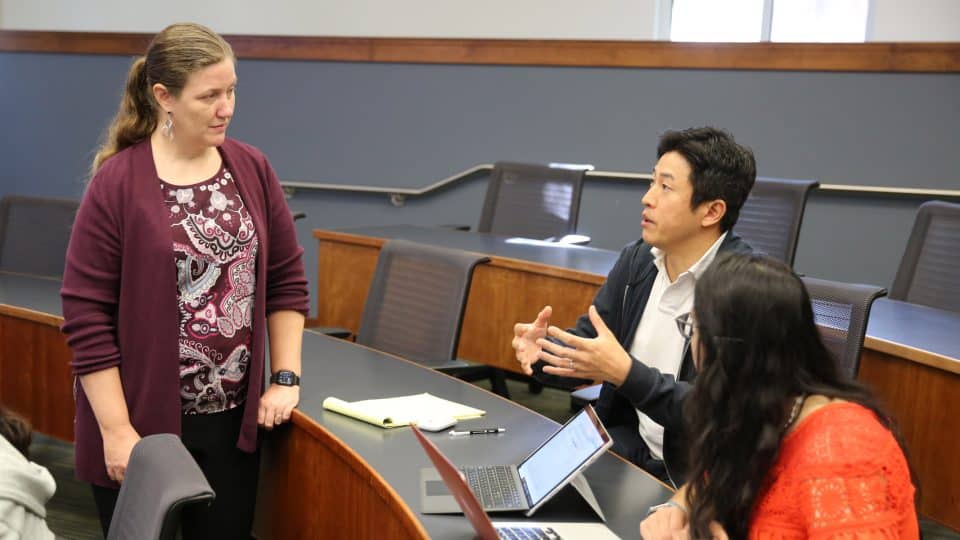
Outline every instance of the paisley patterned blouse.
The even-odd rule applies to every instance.
[[[179,321],[179,364],[181,405],[184,414],[209,414],[231,409],[243,403],[247,393],[247,372],[250,364],[253,308],[258,242],[254,225],[234,183],[231,173],[224,166],[213,178],[188,186],[178,186],[159,181],[169,211],[178,289]]]

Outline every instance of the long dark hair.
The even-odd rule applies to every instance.
[[[22,454],[29,459],[29,447],[32,441],[32,428],[29,421],[0,404],[0,435],[6,439]]]
[[[710,537],[707,526],[713,519],[722,524],[731,538],[746,538],[755,503],[766,487],[766,477],[779,452],[791,404],[796,396],[818,394],[858,403],[873,411],[881,423],[892,431],[903,449],[892,422],[868,390],[842,374],[820,338],[807,291],[798,276],[785,264],[765,257],[721,254],[696,283],[694,316],[698,333],[700,370],[693,391],[683,403],[690,444],[688,499],[693,537]]]

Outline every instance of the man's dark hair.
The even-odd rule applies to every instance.
[[[32,428],[29,422],[21,416],[0,405],[0,435],[6,439],[19,451],[26,457],[29,458],[28,450],[32,439]]]
[[[725,232],[731,229],[737,221],[741,207],[745,202],[756,179],[756,165],[753,153],[750,149],[735,142],[734,138],[726,131],[711,127],[704,127],[675,131],[671,130],[664,133],[659,140],[657,151],[658,159],[668,152],[675,151],[684,157],[692,169],[691,180],[693,191],[691,198],[691,208],[695,208],[703,202],[721,199],[726,203],[726,212],[720,223],[721,231]]]

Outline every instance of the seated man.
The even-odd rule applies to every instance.
[[[682,483],[684,449],[681,402],[695,373],[687,343],[677,326],[692,309],[695,282],[720,251],[748,253],[752,249],[731,231],[755,181],[756,167],[753,154],[725,132],[711,127],[666,132],[659,140],[652,184],[643,198],[642,239],[624,248],[588,311],[568,333],[549,325],[551,307],[543,308],[533,323],[516,325],[513,346],[524,373],[545,380],[551,376],[604,381],[596,409],[614,439],[614,451],[675,486]]]

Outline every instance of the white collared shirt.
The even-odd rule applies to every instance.
[[[692,311],[696,281],[713,261],[727,233],[723,233],[698,261],[671,283],[666,269],[664,252],[654,246],[651,250],[658,272],[629,352],[633,357],[647,365],[667,374],[677,375],[683,360],[685,341],[677,329],[675,317]],[[663,460],[663,427],[638,410],[639,433],[647,445],[652,456],[659,460]]]

